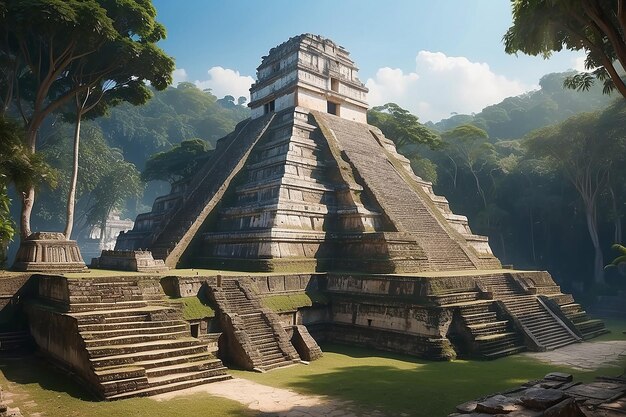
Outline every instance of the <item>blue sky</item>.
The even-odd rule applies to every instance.
[[[167,26],[168,38],[160,44],[176,61],[175,81],[193,81],[203,88],[211,88],[216,95],[245,95],[260,60],[271,48],[295,35],[308,32],[328,37],[346,48],[360,69],[360,78],[370,89],[369,101],[372,106],[393,100],[418,115],[422,121],[442,119],[454,112],[463,113],[477,112],[487,105],[497,103],[506,97],[535,89],[542,74],[580,67],[582,53],[562,52],[547,60],[537,57],[505,55],[501,39],[511,22],[510,2],[502,0],[404,0],[400,1],[340,0],[289,1],[215,0],[154,0],[160,22]]]

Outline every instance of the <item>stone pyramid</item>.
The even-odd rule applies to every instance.
[[[482,270],[500,268],[500,262],[493,256],[486,237],[473,235],[465,217],[452,213],[445,198],[433,194],[432,185],[414,174],[407,159],[398,153],[392,141],[366,122],[366,88],[357,76],[358,70],[345,49],[320,36],[302,34],[272,49],[257,69],[257,81],[251,88],[251,118],[240,123],[232,133],[220,140],[207,162],[190,180],[173,185],[171,193],[156,200],[151,212],[138,216],[133,230],[119,236],[115,250],[147,249],[169,267],[199,267],[256,271],[342,271],[392,273],[457,270]]]

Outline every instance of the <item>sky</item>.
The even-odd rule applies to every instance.
[[[558,52],[548,60],[538,57],[506,55],[501,38],[511,24],[510,2],[503,0],[314,0],[310,1],[294,0],[153,0],[159,21],[166,26],[167,38],[159,44],[177,62],[173,82],[190,81],[202,88],[210,88],[218,98],[227,95],[248,97],[248,89],[256,77],[256,68],[271,48],[298,34],[307,33],[322,35],[345,47],[360,70],[359,77],[369,89],[368,101],[371,106],[394,102],[416,114],[422,122],[439,120],[456,113],[475,113],[510,96],[518,95],[538,88],[539,78],[548,73],[575,69],[582,70],[583,52]]]

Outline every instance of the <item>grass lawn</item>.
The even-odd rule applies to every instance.
[[[240,371],[232,371],[232,375],[268,385],[291,389],[300,393],[328,395],[355,402],[367,409],[378,409],[392,415],[403,413],[413,416],[431,417],[444,416],[453,411],[455,406],[469,400],[515,387],[527,381],[540,378],[552,371],[573,373],[576,381],[589,382],[599,375],[620,375],[626,367],[626,359],[622,368],[609,368],[588,372],[583,372],[539,362],[527,357],[516,355],[492,361],[478,361],[458,360],[451,362],[431,362],[400,355],[383,353],[366,349],[335,345],[322,346],[325,356],[307,366],[298,366],[276,370],[262,375]],[[606,320],[607,325],[613,332],[593,340],[625,340],[626,321]]]
[[[221,417],[232,416],[251,417],[259,415],[249,410],[245,406],[233,401],[200,393],[164,401],[158,401],[147,398],[133,398],[128,400],[107,402],[96,401],[92,395],[65,373],[37,357],[14,360],[0,359],[0,386],[12,396],[4,398],[14,401],[8,407],[19,407],[22,413],[26,417],[40,413],[42,417],[172,417],[176,416],[193,417]]]

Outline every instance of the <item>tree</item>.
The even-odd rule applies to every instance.
[[[145,168],[141,174],[141,179],[145,182],[157,180],[167,181],[171,183],[183,179],[190,177],[196,170],[203,159],[208,155],[207,148],[207,143],[201,139],[195,139],[185,140],[168,151],[155,154],[150,157],[147,162]]]
[[[615,89],[626,99],[626,85],[619,74],[616,63],[620,64],[622,68],[626,68],[626,2],[622,0],[512,0],[513,24],[503,37],[506,52],[511,54],[521,52],[531,55],[541,55],[547,59],[554,51],[565,49],[586,51],[585,67],[592,73],[581,73],[567,79],[564,86],[584,90],[589,89],[595,78],[604,83],[604,91],[608,93]]]
[[[624,135],[608,135],[599,128],[600,115],[596,113],[584,113],[573,117],[558,125],[538,130],[530,134],[525,142],[530,155],[544,160],[548,166],[559,171],[575,188],[582,201],[589,235],[594,248],[595,257],[594,262],[594,281],[598,284],[604,283],[603,266],[603,257],[598,228],[598,199],[608,184],[614,155],[623,153],[624,143]]]
[[[367,114],[367,119],[368,123],[377,127],[382,131],[385,136],[394,141],[399,151],[411,145],[426,145],[431,148],[437,148],[441,143],[439,136],[429,128],[420,123],[418,118],[407,110],[402,108],[394,103],[387,103],[387,104],[370,109]]]
[[[32,153],[23,143],[23,130],[15,123],[0,116],[0,238],[0,268],[4,265],[7,247],[16,232],[14,223],[10,215],[10,200],[7,194],[8,186],[13,184],[18,192],[23,192],[29,187],[45,182],[53,186],[56,184],[54,171],[46,164],[40,156]]]
[[[483,203],[484,209],[488,206],[484,190],[479,179],[478,173],[484,169],[488,163],[495,163],[495,149],[493,145],[488,142],[488,135],[484,130],[472,125],[462,125],[441,134],[447,155],[453,166],[453,183],[456,187],[456,181],[459,165],[467,168],[472,175],[478,192]]]
[[[171,82],[172,61],[162,53],[155,43],[164,37],[164,27],[155,21],[156,11],[149,1],[130,0],[92,1],[68,0],[33,0],[27,1],[8,0],[0,2],[0,27],[2,31],[2,45],[0,54],[13,68],[0,85],[5,100],[11,100],[15,103],[23,119],[26,130],[25,143],[34,154],[37,148],[37,132],[48,115],[59,110],[71,100],[78,98],[79,102],[98,88],[103,91],[102,82],[119,80],[113,73],[139,70],[138,79],[131,78],[132,83],[148,80],[157,88],[163,88]],[[21,232],[23,239],[31,233],[30,219],[35,197],[34,187],[30,187],[24,195],[22,203]],[[155,69],[133,67],[137,62],[152,65]],[[106,65],[95,65],[113,56],[114,60]],[[8,101],[4,102],[3,108],[8,108]],[[83,71],[79,81],[76,76]]]
[[[139,174],[134,165],[125,161],[120,159],[110,164],[108,172],[106,172],[93,190],[90,195],[90,203],[85,212],[85,226],[99,226],[101,231],[100,239],[103,239],[105,232],[108,218],[114,210],[121,209],[126,201],[131,198],[136,198],[140,197],[143,189]]]

